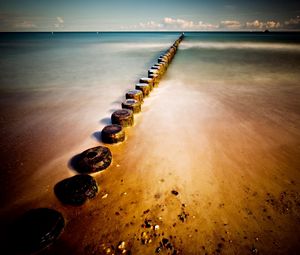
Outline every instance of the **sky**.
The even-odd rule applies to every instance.
[[[231,30],[235,31],[244,30],[300,30],[300,0],[275,0],[271,1],[261,0],[210,0],[206,1],[198,0],[153,0],[149,1],[137,0],[0,0],[0,31],[226,31]]]

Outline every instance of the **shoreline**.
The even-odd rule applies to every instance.
[[[162,81],[160,85],[143,104],[143,113],[136,115],[136,123],[134,127],[126,130],[127,138],[123,144],[109,145],[114,155],[113,163],[107,170],[92,175],[99,184],[100,191],[97,197],[80,207],[63,206],[56,198],[51,187],[38,199],[23,205],[25,210],[33,206],[49,206],[62,212],[67,221],[67,225],[60,239],[41,254],[64,254],[69,251],[75,254],[104,254],[103,249],[124,241],[133,254],[153,254],[162,238],[162,232],[169,239],[174,247],[185,254],[212,253],[219,251],[226,254],[239,253],[267,253],[271,251],[275,254],[290,253],[298,247],[298,237],[293,225],[300,220],[299,210],[299,173],[297,169],[300,157],[299,152],[293,143],[293,133],[289,133],[285,124],[269,126],[268,120],[261,122],[259,109],[254,115],[247,115],[247,107],[241,111],[238,104],[222,99],[223,95],[213,93],[210,87],[202,88],[200,94],[187,89],[180,82],[174,83],[177,74],[171,73],[172,80]],[[57,181],[74,174],[66,165],[66,159],[73,153],[100,143],[88,139],[76,146],[67,154],[46,167],[43,171],[47,173],[54,171]],[[140,240],[142,233],[149,230],[142,227],[146,219],[160,226],[159,237],[152,239],[152,243],[143,246]],[[268,139],[267,134],[271,137],[280,131],[282,136],[273,141]],[[182,222],[178,217],[183,211],[187,221]],[[276,146],[284,141],[285,147],[281,149]],[[172,189],[178,192],[177,196],[171,193]],[[182,95],[175,102],[176,95]],[[190,118],[197,113],[197,118]]]
[[[295,227],[300,221],[300,174],[299,91],[298,76],[292,72],[273,73],[249,68],[244,76],[229,77],[223,69],[224,81],[203,69],[193,77],[188,75],[193,72],[184,51],[177,53],[176,62],[171,65],[164,78],[143,104],[141,113],[135,115],[135,126],[126,129],[126,139],[124,143],[108,145],[99,142],[99,132],[109,121],[110,114],[121,106],[123,87],[107,88],[106,95],[100,94],[104,87],[81,96],[80,90],[69,92],[67,87],[57,98],[55,90],[51,93],[39,91],[28,97],[12,94],[13,100],[6,98],[7,109],[2,111],[2,122],[8,125],[1,129],[3,145],[2,161],[6,170],[1,173],[2,201],[6,206],[0,211],[2,229],[0,237],[6,241],[6,231],[18,216],[29,209],[46,206],[60,211],[66,219],[66,227],[60,238],[40,254],[112,254],[121,244],[133,254],[166,254],[174,250],[181,254],[270,254],[295,254],[299,247],[300,228]],[[67,206],[60,203],[53,193],[54,184],[77,173],[70,166],[71,158],[84,150],[99,145],[109,146],[113,154],[112,166],[102,172],[91,174],[99,184],[98,196],[79,207]],[[116,88],[120,97],[115,98]],[[200,69],[202,63],[193,67]]]

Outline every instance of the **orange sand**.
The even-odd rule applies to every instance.
[[[73,110],[74,121],[69,117],[59,134],[51,134],[51,127],[46,131],[37,127],[38,137],[35,144],[24,144],[25,151],[18,151],[27,161],[17,169],[22,175],[13,174],[22,189],[13,188],[15,194],[6,196],[7,207],[1,211],[1,217],[7,219],[5,227],[27,209],[42,206],[54,208],[62,212],[67,222],[66,228],[58,241],[41,254],[105,254],[110,245],[116,247],[120,241],[125,241],[126,248],[133,254],[153,254],[164,236],[180,254],[296,254],[300,247],[300,173],[299,90],[296,85],[281,86],[275,83],[271,86],[250,87],[246,85],[228,85],[218,82],[207,84],[203,81],[196,89],[195,84],[182,84],[178,73],[170,67],[166,77],[144,103],[141,114],[137,114],[135,127],[125,129],[128,137],[124,143],[110,146],[113,156],[113,164],[107,170],[93,175],[99,183],[100,191],[98,196],[81,207],[63,206],[53,194],[53,186],[59,181],[76,173],[66,165],[70,158],[85,149],[100,144],[89,136],[101,128],[94,118],[76,125],[77,118],[83,118],[85,113],[73,107],[64,113],[69,116]],[[143,245],[140,238],[144,231],[148,235],[156,233],[157,237],[149,237],[151,243]],[[155,231],[141,226],[145,220],[150,220],[153,225],[159,225],[159,230]],[[177,196],[171,193],[172,189],[180,192]],[[179,219],[178,214],[185,217],[183,222]],[[166,247],[160,254],[168,254]],[[61,115],[61,108],[56,113]]]

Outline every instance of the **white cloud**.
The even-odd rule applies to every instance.
[[[266,26],[268,28],[280,28],[281,26],[280,22],[272,21],[267,21]]]
[[[61,17],[56,17],[57,21],[62,24],[64,23],[64,19]]]
[[[227,20],[225,21],[221,21],[220,24],[220,28],[236,29],[241,28],[241,23],[239,21],[235,20]]]
[[[201,21],[197,21],[199,22],[184,19],[165,17],[161,22],[149,21],[144,23],[142,22],[136,25],[126,26],[127,27],[122,26],[122,29],[131,30],[147,30],[170,31],[196,31],[219,30],[247,30],[251,29],[255,30],[274,29],[284,28],[281,22],[275,20],[263,21],[258,20],[250,21],[243,23],[237,20],[224,20],[218,23],[208,23]],[[295,18],[285,22],[285,26],[298,26],[300,29],[300,15]]]
[[[166,29],[183,30],[206,30],[215,29],[219,26],[213,24],[202,22],[204,21],[195,22],[187,20],[181,19],[174,19],[169,17],[165,17],[163,21],[163,27],[167,28]]]
[[[183,30],[187,31],[200,30],[209,30],[218,28],[218,25],[211,24],[203,22],[202,21],[196,22],[188,20],[180,19],[176,19],[168,17],[166,17],[160,22],[150,21],[146,22],[142,22],[137,25],[127,26],[123,26],[120,28],[125,29],[146,30],[158,30],[162,31],[171,30]]]
[[[280,28],[281,26],[280,22],[276,21],[271,21],[273,20],[265,22],[264,22],[257,20],[250,22],[246,22],[246,28],[255,29],[269,29]]]
[[[150,22],[142,23],[143,22],[139,23],[139,27],[143,29],[158,29],[162,28],[162,24],[154,22],[155,21],[148,21]]]
[[[285,27],[287,28],[296,29],[300,29],[300,16],[296,16],[298,17],[292,18],[289,20],[284,22]]]
[[[64,27],[64,19],[61,17],[56,17],[56,23],[54,25],[55,29],[56,28]]]
[[[35,24],[30,21],[23,21],[23,22],[15,24],[15,27],[20,28],[33,28],[37,27]]]
[[[260,20],[256,20],[251,22],[246,22],[246,26],[247,28],[256,29],[262,29],[263,27],[263,22],[258,21]]]

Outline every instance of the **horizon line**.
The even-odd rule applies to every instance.
[[[222,32],[220,33],[228,32],[232,33],[237,32],[237,33],[241,32],[258,33],[265,33],[266,31],[270,33],[287,32],[300,32],[300,30],[271,30],[265,29],[267,30],[200,30],[202,31],[196,30],[191,30],[187,31],[179,30],[165,30],[161,31],[153,30],[111,30],[103,30],[105,31],[97,30],[76,30],[56,31],[51,30],[39,31],[0,31],[0,33],[73,33],[109,33],[113,32],[124,33],[131,33],[129,32],[136,33],[187,33],[216,32]]]

